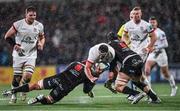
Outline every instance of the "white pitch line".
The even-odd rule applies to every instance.
[[[120,97],[118,98],[127,97],[127,95],[118,95],[116,96],[96,96],[93,98],[117,98]],[[80,96],[76,97],[70,97],[76,99],[82,98],[87,99],[91,97],[88,96]],[[8,98],[5,97],[4,98],[0,98],[0,101],[7,100],[11,99],[7,97]],[[169,96],[170,98],[170,95],[164,94],[163,95],[159,95],[159,96],[168,97]],[[28,98],[26,99],[30,99],[32,98]],[[19,99],[21,98],[16,98]]]

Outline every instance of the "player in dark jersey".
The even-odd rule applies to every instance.
[[[145,94],[146,93],[151,99],[152,100],[151,103],[160,103],[160,99],[157,96],[148,85],[143,82],[142,70],[143,66],[143,61],[139,55],[133,51],[127,46],[125,42],[117,40],[117,37],[109,36],[111,38],[107,38],[110,40],[109,45],[114,48],[115,52],[115,57],[112,61],[110,65],[110,72],[108,73],[118,73],[118,75],[115,82],[115,88],[117,91],[125,94],[134,95],[135,97],[131,104],[135,104],[139,102],[145,95]],[[141,92],[137,91],[131,89],[127,86],[126,85],[130,79],[133,83],[134,84],[144,92],[145,92],[145,93],[139,93]],[[116,71],[115,69],[117,65],[117,62],[121,63],[121,67],[119,71]]]
[[[28,92],[34,90],[38,90],[47,89],[51,90],[50,94],[47,96],[40,95],[35,98],[29,100],[28,103],[29,104],[34,104],[39,102],[43,104],[52,104],[60,100],[69,93],[77,86],[82,83],[83,83],[83,92],[88,94],[91,97],[93,97],[93,93],[91,91],[95,84],[96,83],[92,83],[86,76],[84,71],[85,63],[83,62],[72,62],[64,71],[59,74],[49,77],[46,78],[39,81],[37,82],[39,83],[29,84],[25,84],[19,87],[14,88],[9,91],[4,91],[3,94],[4,96],[8,96],[18,92]],[[106,64],[104,63],[99,62],[94,65],[93,66],[91,69],[93,73],[93,76],[99,77],[99,75],[109,67],[107,64],[107,67],[100,67],[99,64]]]

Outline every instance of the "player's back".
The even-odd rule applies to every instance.
[[[116,57],[118,58],[119,62],[121,62],[122,63],[125,58],[131,55],[137,54],[129,48],[125,42],[117,40],[114,40],[110,42],[109,45],[113,47],[115,51]]]
[[[77,85],[84,82],[87,78],[85,74],[84,69],[85,65],[83,63],[79,62],[73,62],[69,64],[61,74],[64,75],[65,78],[74,85]]]

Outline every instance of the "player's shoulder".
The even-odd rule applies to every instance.
[[[152,25],[146,21],[142,19],[141,20],[141,24],[146,25],[150,25],[148,26]]]
[[[157,28],[156,30],[162,33],[166,33],[160,28]]]
[[[123,29],[125,25],[124,23],[121,27],[121,29]]]
[[[101,43],[97,44],[90,48],[91,51],[95,51],[98,50],[101,45],[105,45],[109,48],[112,48],[109,44],[105,43]]]
[[[134,21],[131,20],[127,21],[124,25],[124,27],[130,25],[134,23],[132,22]]]
[[[25,21],[25,19],[22,19],[15,21],[14,24],[23,24]]]
[[[35,25],[43,27],[43,24],[40,22],[36,20],[34,21],[34,25]]]

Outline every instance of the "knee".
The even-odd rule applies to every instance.
[[[146,68],[145,69],[145,74],[146,76],[150,76],[150,68],[148,67]]]
[[[109,74],[109,80],[112,80],[114,78],[114,74]]]
[[[115,86],[115,90],[121,93],[122,93],[125,86],[126,85],[120,84],[116,84]]]
[[[168,70],[164,69],[161,69],[161,73],[163,74],[165,78],[170,78],[170,74],[169,76]]]
[[[28,73],[26,73],[23,75],[22,82],[23,83],[29,83],[31,80],[32,75]]]
[[[40,90],[41,89],[39,85],[36,83],[32,84],[30,86],[31,91],[32,90]]]

